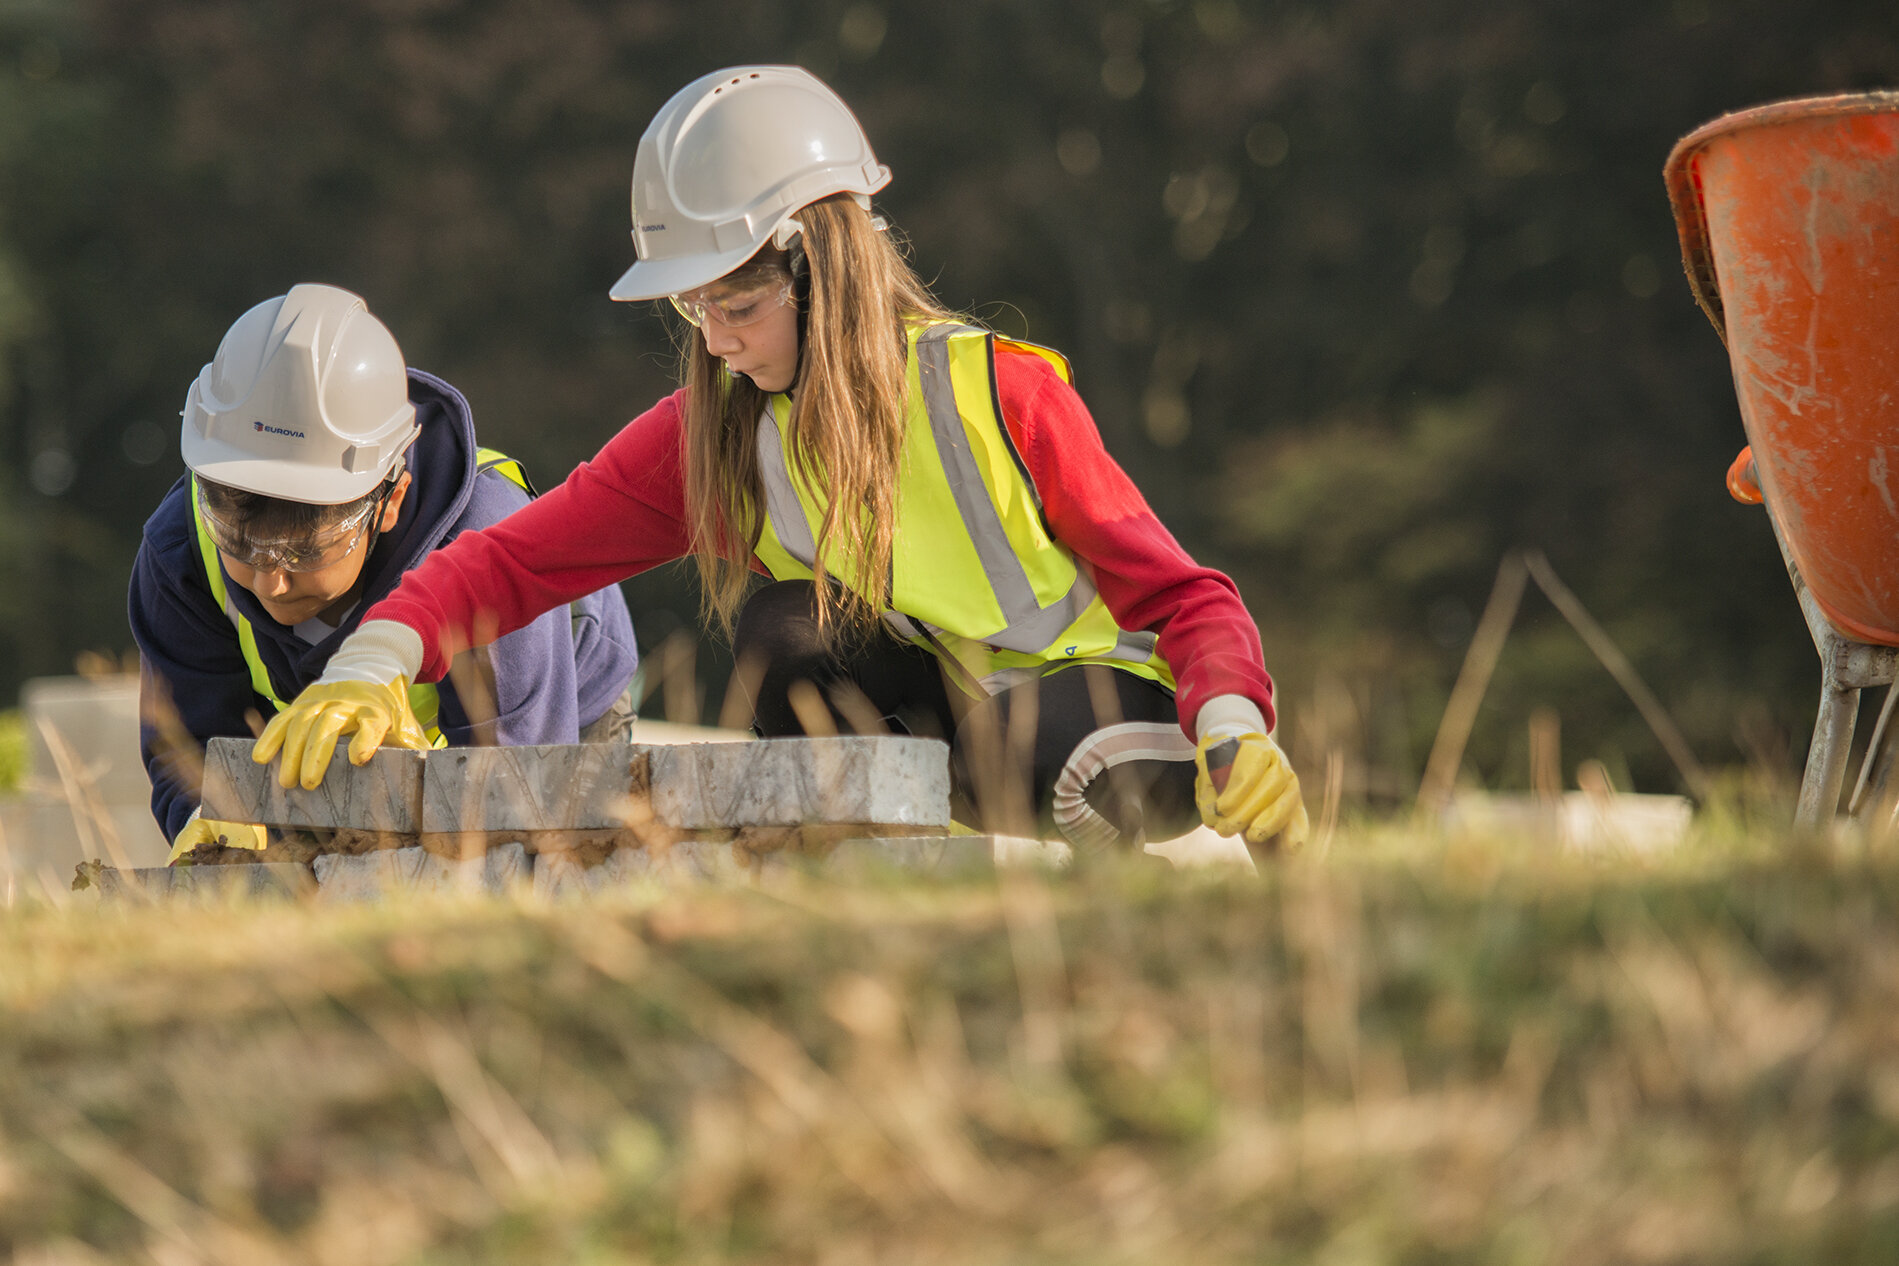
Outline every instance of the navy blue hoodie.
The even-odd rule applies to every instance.
[[[128,616],[142,659],[141,745],[153,786],[152,811],[168,839],[176,836],[197,806],[198,792],[163,755],[180,740],[173,718],[198,746],[216,736],[249,737],[248,712],[268,718],[272,705],[253,691],[234,627],[211,593],[196,537],[188,474],[175,483],[146,525],[130,587]],[[366,584],[350,617],[323,641],[310,645],[268,615],[250,592],[224,576],[227,593],[253,626],[261,657],[280,698],[288,700],[317,678],[366,610],[389,593],[408,569],[461,532],[491,525],[527,503],[527,494],[494,470],[476,474],[476,440],[469,404],[456,389],[436,377],[410,369],[410,394],[422,430],[407,454],[413,479],[394,529],[379,538],[365,566]],[[635,672],[638,655],[628,609],[618,588],[608,588],[540,617],[489,647],[497,697],[496,741],[505,745],[571,743],[621,695]],[[469,718],[449,679],[440,683],[440,727],[452,745],[470,742]]]

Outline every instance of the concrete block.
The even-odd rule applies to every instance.
[[[46,869],[66,875],[81,861],[96,860],[125,869],[164,867],[169,857],[169,844],[154,822],[148,805],[105,805],[84,801],[77,802],[29,793],[20,797],[0,800],[0,883],[9,872],[20,877]]]
[[[242,865],[190,866],[125,869],[102,867],[90,877],[104,900],[157,900],[246,898],[286,899],[307,896],[316,890],[316,882],[310,866],[291,863],[267,863]]]
[[[81,861],[98,860],[122,868],[164,867],[170,847],[148,809],[151,788],[139,755],[139,693],[136,673],[95,678],[66,677],[29,679],[20,688],[20,705],[25,714],[29,767],[22,793],[0,802],[0,880],[46,873],[65,876]]]
[[[139,752],[139,685],[136,673],[95,678],[75,677],[36,678],[22,684],[19,703],[26,716],[31,772],[40,789],[53,795],[74,778],[84,784],[86,793],[109,805],[138,805],[147,802],[151,789]]]
[[[832,876],[867,876],[885,872],[963,873],[993,867],[991,849],[986,837],[964,836],[924,836],[895,839],[863,838],[843,841],[826,856],[813,860],[815,871]]]
[[[558,852],[538,854],[534,859],[533,887],[536,894],[547,899],[594,896],[635,883],[670,887],[700,884],[740,885],[754,881],[762,870],[783,869],[783,862],[753,856],[727,839],[686,838],[650,847],[620,847],[597,862],[590,862],[581,854]]]
[[[941,835],[886,838],[861,838],[844,841],[816,863],[820,873],[834,875],[869,875],[884,871],[952,875],[994,870],[995,837],[987,835]]]
[[[482,892],[497,896],[531,882],[531,866],[524,848],[516,842],[491,849],[484,857],[458,861],[439,857],[416,846],[349,855],[327,853],[315,859],[314,870],[319,895],[326,901],[374,901],[391,892],[422,893]]]
[[[564,852],[543,852],[534,857],[532,885],[535,894],[544,899],[553,900],[596,895],[632,883],[652,879],[651,857],[643,848],[622,848],[609,853],[603,860],[590,865],[576,854]]]
[[[948,746],[938,740],[901,737],[840,737],[762,740],[757,742],[656,747],[648,751],[652,814],[658,821],[679,828],[704,829],[834,822],[946,827],[949,820]]]
[[[762,859],[738,847],[729,839],[697,839],[688,837],[673,842],[668,846],[638,850],[647,855],[647,864],[656,880],[665,883],[689,883],[738,884],[755,879]]]
[[[1000,866],[1029,866],[1060,870],[1072,863],[1073,849],[1064,841],[984,834],[861,838],[844,841],[820,860],[818,867],[821,873],[836,875],[872,874],[883,870],[948,876],[990,871]]]
[[[251,739],[212,738],[207,745],[202,795],[205,817],[288,828],[329,829],[397,835],[415,835],[422,817],[424,753],[396,748],[383,748],[360,768],[349,763],[341,742],[322,784],[313,791],[278,786],[278,761],[262,766],[251,761]]]
[[[623,743],[603,744],[448,748],[429,754],[423,784],[421,831],[427,833],[618,829],[626,824],[634,755],[646,749]]]

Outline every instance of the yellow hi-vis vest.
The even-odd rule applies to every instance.
[[[1036,492],[998,414],[993,343],[1041,355],[1070,383],[1073,373],[1060,353],[960,324],[918,322],[909,327],[907,431],[900,458],[895,500],[897,520],[885,619],[899,634],[944,658],[964,687],[980,695],[998,691],[1072,663],[1106,663],[1174,688],[1172,669],[1155,650],[1156,634],[1121,630],[1073,553],[1050,533]],[[775,579],[811,578],[826,494],[811,485],[786,448],[792,402],[778,393],[760,419],[757,444],[767,505],[756,555]],[[868,589],[830,548],[825,558],[829,573],[861,594]]]
[[[215,544],[206,527],[199,501],[199,486],[194,473],[190,493],[197,542],[213,598],[234,626],[254,692],[269,701],[275,711],[281,711],[288,705],[277,692],[259,652],[254,629],[230,597]],[[410,706],[434,748],[447,747],[447,740],[439,728],[439,690],[432,683],[413,684],[408,691]],[[519,461],[493,449],[477,448],[476,474],[492,468],[532,496],[536,493]]]

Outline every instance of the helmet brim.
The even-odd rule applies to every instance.
[[[718,280],[745,263],[762,249],[762,244],[747,243],[729,252],[698,254],[671,259],[641,260],[632,265],[610,289],[609,294],[613,301],[630,302],[661,299],[691,290]]]

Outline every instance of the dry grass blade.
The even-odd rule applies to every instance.
[[[1328,857],[1338,826],[1343,794],[1345,767],[1345,755],[1342,749],[1335,748],[1327,753],[1322,811],[1318,831],[1317,857],[1321,862]]]
[[[564,1179],[566,1170],[554,1147],[515,1100],[482,1067],[469,1042],[426,1013],[404,1023],[370,1012],[358,1013],[392,1049],[429,1074],[450,1107],[472,1162],[495,1197],[505,1204],[519,1193],[543,1189]],[[505,1169],[505,1181],[488,1160],[490,1155]]]
[[[185,1198],[115,1144],[107,1136],[78,1114],[44,1105],[31,1125],[41,1139],[101,1186],[160,1242],[151,1248],[154,1258],[239,1266],[271,1266],[292,1261],[267,1239],[231,1224]]]
[[[844,1176],[876,1204],[894,1209],[912,1194],[902,1177],[901,1153],[840,1084],[814,1062],[798,1043],[752,1013],[735,1006],[704,982],[679,967],[650,959],[637,939],[622,931],[586,922],[567,934],[583,959],[607,976],[629,983],[636,980],[667,998],[732,1061],[747,1071],[789,1111],[819,1137]]]
[[[1006,867],[999,872],[1001,901],[1022,1004],[1023,1052],[1031,1066],[1047,1071],[1058,1071],[1065,1065],[1063,1024],[1068,988],[1058,925],[1047,882],[1029,867]]]
[[[46,719],[40,717],[38,724],[55,764],[64,797],[79,835],[84,855],[90,859],[105,856],[118,868],[129,868],[131,864],[110,815],[99,795],[92,773],[58,728]]]
[[[1523,554],[1514,550],[1503,559],[1440,722],[1417,797],[1419,812],[1435,817],[1447,806],[1462,763],[1465,747],[1522,598],[1529,573]]]

